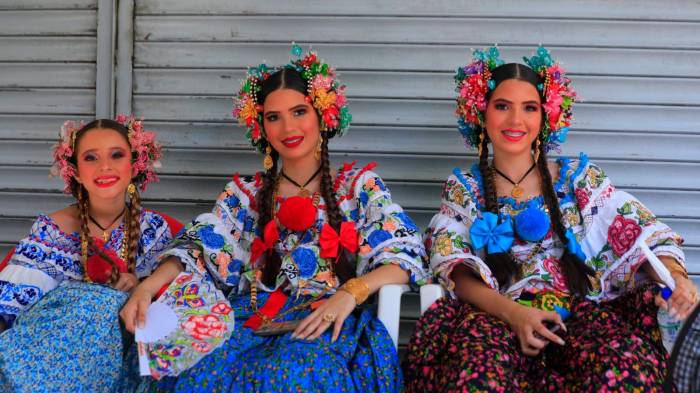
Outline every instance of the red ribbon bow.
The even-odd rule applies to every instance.
[[[358,243],[358,235],[353,222],[346,221],[341,224],[340,229],[340,235],[328,224],[323,225],[320,235],[320,248],[321,246],[320,256],[324,258],[337,258],[339,255],[339,248],[341,246],[353,253],[357,252],[359,246]]]
[[[279,240],[279,233],[276,222],[274,220],[270,220],[266,225],[264,229],[264,240],[259,237],[256,237],[253,242],[251,248],[251,257],[250,261],[251,265],[255,265],[256,261],[267,251],[271,252],[273,248],[275,243]]]

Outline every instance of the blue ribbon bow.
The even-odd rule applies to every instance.
[[[507,252],[513,244],[514,237],[511,219],[507,219],[498,225],[498,216],[490,212],[482,213],[482,217],[474,221],[470,229],[470,233],[472,245],[478,250],[486,246],[488,254]]]
[[[585,262],[587,258],[583,252],[581,247],[572,230],[570,228],[566,233],[567,245],[567,249],[569,253],[576,256],[580,259]]]

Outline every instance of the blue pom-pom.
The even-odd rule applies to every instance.
[[[543,239],[549,230],[551,222],[549,217],[545,212],[538,208],[534,207],[530,207],[519,213],[515,218],[515,230],[520,238],[526,241],[534,242]]]
[[[302,49],[299,45],[295,44],[292,45],[291,54],[297,57],[300,57],[302,54]]]

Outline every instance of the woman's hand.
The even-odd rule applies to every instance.
[[[686,319],[691,312],[698,301],[698,293],[694,283],[680,274],[671,274],[674,280],[676,285],[671,297],[666,301],[662,298],[660,294],[656,296],[655,302],[658,307],[668,310],[670,316],[675,317],[682,320]]]
[[[114,289],[121,290],[119,291],[129,292],[139,284],[139,280],[134,274],[130,273],[120,273],[117,282],[112,285]]]
[[[567,330],[559,314],[555,312],[542,310],[518,304],[515,304],[506,321],[517,336],[519,340],[522,352],[526,355],[531,356],[536,356],[550,341],[561,345],[565,344],[564,340],[552,332],[544,325],[543,321],[550,321],[561,326],[565,330]]]
[[[303,320],[293,333],[291,338],[311,340],[314,340],[321,336],[331,325],[334,325],[332,337],[332,342],[335,342],[339,336],[344,322],[347,317],[356,307],[356,302],[353,296],[344,290],[339,290],[329,298],[319,307]]]
[[[134,333],[136,325],[140,328],[144,327],[146,312],[151,302],[153,295],[142,285],[138,285],[133,291],[130,297],[120,312],[120,316],[124,323],[127,331]]]

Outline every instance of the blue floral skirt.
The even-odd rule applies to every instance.
[[[253,334],[251,329],[243,327],[243,323],[251,316],[250,297],[246,295],[232,299],[237,325],[229,340],[177,378],[168,377],[158,381],[151,380],[140,387],[143,391],[158,392],[359,392],[366,393],[401,392],[402,378],[397,352],[384,326],[374,315],[373,310],[357,310],[346,319],[340,336],[335,343],[331,342],[332,327],[318,339],[310,342],[291,339],[291,332],[280,336],[262,337]],[[286,316],[285,320],[302,319],[310,313],[308,309],[294,312]],[[282,311],[307,300],[304,296],[296,300],[290,297]],[[269,294],[259,294],[259,303],[263,304]]]
[[[18,316],[11,328],[0,334],[0,392],[123,392],[132,390],[137,382],[137,370],[133,370],[134,365],[127,368],[134,371],[130,375],[124,365],[125,341],[120,328],[118,314],[129,294],[104,286],[79,282],[64,282]],[[133,354],[129,363],[135,365]]]

